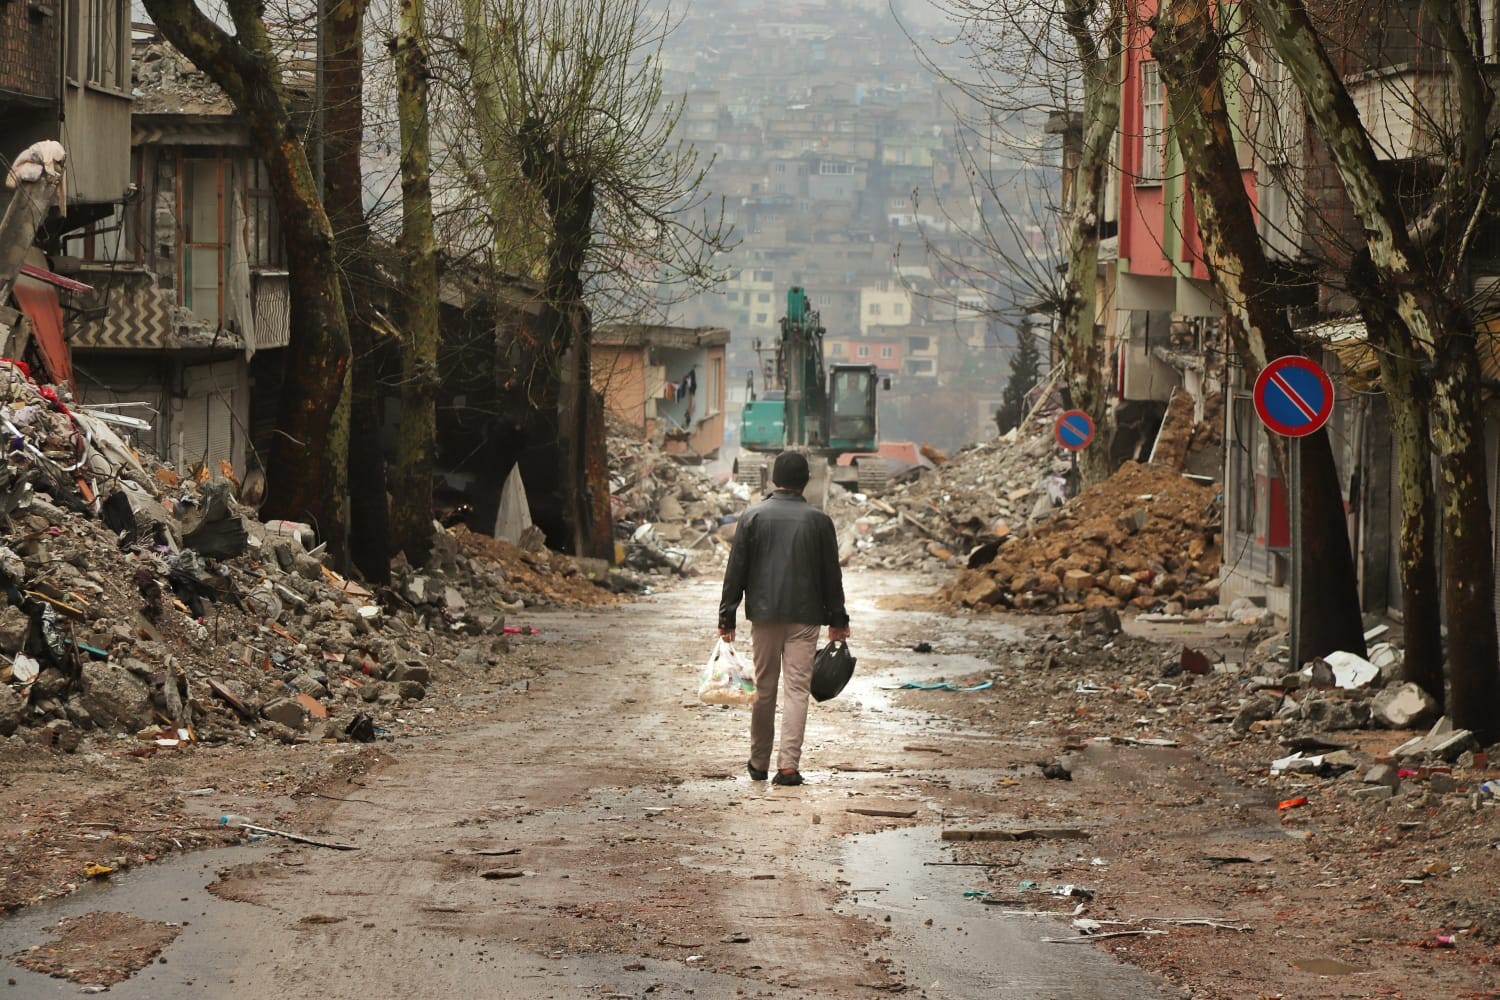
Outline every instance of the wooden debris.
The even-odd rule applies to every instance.
[[[845,812],[853,814],[875,817],[894,818],[912,818],[917,814],[918,810],[914,808],[910,809],[895,809],[860,807],[848,807]]]

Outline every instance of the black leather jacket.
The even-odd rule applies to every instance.
[[[750,507],[739,520],[724,579],[719,615],[720,629],[734,629],[742,594],[746,605],[746,617],[752,621],[848,627],[849,619],[845,607],[836,533],[831,517],[808,504],[800,494],[779,489],[767,499]]]

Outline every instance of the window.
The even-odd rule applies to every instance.
[[[777,162],[774,166],[774,172],[777,174],[784,174],[786,171],[786,164],[783,162]]]
[[[736,291],[729,291],[727,294],[727,301],[731,303],[737,303],[739,300],[739,293]]]
[[[906,306],[904,302],[896,302],[893,306],[893,312],[896,317],[904,317],[906,312]]]
[[[247,231],[249,264],[253,269],[280,270],[285,268],[285,255],[278,214],[276,210],[267,169],[260,160],[250,162],[247,186]]]
[[[755,315],[755,324],[766,324],[768,321],[768,314],[764,312],[760,312]]]
[[[79,0],[82,16],[81,23],[68,25],[69,47],[68,54],[70,75],[78,76],[78,53],[76,38],[81,34],[86,63],[84,80],[90,85],[116,91],[128,91],[130,70],[129,51],[130,40],[129,5],[120,0]],[[78,8],[70,6],[70,12],[79,12]]]
[[[857,348],[857,356],[863,359],[869,357],[869,347],[862,345]]]
[[[723,389],[723,375],[724,359],[720,357],[713,357],[709,359],[705,393],[704,415],[708,416],[719,412]]]
[[[877,302],[868,303],[867,311],[868,315],[875,316],[881,315],[882,309],[881,304]]]
[[[181,254],[182,279],[180,283],[181,304],[195,315],[216,327],[222,322],[222,290],[226,261],[224,214],[223,161],[218,158],[183,158],[179,159]]]
[[[931,346],[931,338],[924,336],[908,337],[908,349],[913,352],[920,352],[930,350]]]
[[[831,346],[831,353],[836,357],[842,357],[845,352],[845,345],[840,342],[834,342]]]
[[[771,298],[770,293],[766,292],[760,292],[757,296],[757,301],[761,303],[769,303]]]
[[[1141,183],[1156,183],[1162,179],[1163,166],[1162,161],[1164,134],[1164,97],[1157,62],[1143,62],[1140,67],[1142,120],[1141,125],[1141,148],[1137,181]]]
[[[819,173],[822,175],[848,175],[852,173],[852,167],[850,164],[841,162],[825,160],[820,162],[819,167]]]
[[[893,358],[894,354],[893,348],[890,346],[882,346],[880,349],[880,358],[887,360]]]
[[[758,270],[754,272],[754,281],[761,283],[768,283],[773,281],[773,273],[769,270]]]

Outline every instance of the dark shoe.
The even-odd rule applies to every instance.
[[[751,762],[747,761],[746,769],[752,781],[765,781],[768,776],[768,770],[755,768]]]
[[[772,784],[786,786],[795,786],[804,784],[804,779],[798,770],[783,770],[778,771],[772,780]]]

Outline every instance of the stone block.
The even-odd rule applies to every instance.
[[[1423,725],[1437,717],[1440,709],[1435,700],[1415,683],[1405,682],[1384,689],[1375,695],[1371,707],[1373,719],[1381,726],[1400,729]]]
[[[7,606],[0,613],[0,650],[11,656],[24,650],[25,644],[32,620],[23,612],[13,606]]]
[[[1389,764],[1376,764],[1366,771],[1362,779],[1365,784],[1386,786],[1393,791],[1399,789],[1401,781],[1398,768]]]
[[[304,729],[307,721],[307,713],[303,706],[291,698],[281,698],[270,702],[263,707],[262,714],[267,720],[295,731],[300,731]]]
[[[418,662],[406,661],[396,664],[391,671],[388,679],[394,682],[414,681],[424,686],[430,684],[431,680],[430,668]]]
[[[154,720],[151,692],[147,684],[124,668],[110,663],[87,662],[83,667],[83,680],[80,704],[97,726],[133,733],[151,724]]]

